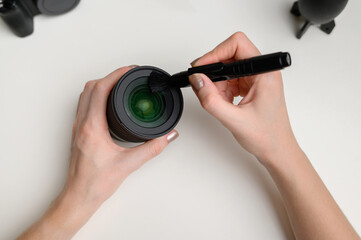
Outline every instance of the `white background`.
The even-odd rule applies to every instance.
[[[86,81],[103,77],[118,67],[133,64],[157,66],[171,73],[185,70],[191,61],[205,53],[236,31],[244,31],[263,53],[289,50],[293,59],[293,66],[283,71],[286,97],[292,126],[299,142],[336,200],[357,231],[361,233],[361,57],[361,0],[351,0],[337,20],[337,25],[332,35],[327,35],[315,27],[311,27],[301,40],[295,38],[296,20],[289,12],[293,2],[289,0],[156,0],[108,1],[83,0],[73,12],[59,17],[38,16],[35,20],[35,31],[32,36],[22,39],[15,36],[0,21],[0,239],[13,239],[44,212],[63,186],[67,170],[71,132],[79,95]],[[181,136],[160,155],[128,178],[116,192],[78,233],[74,239],[246,239],[293,239],[292,232],[279,194],[268,174],[256,160],[236,144],[230,133],[201,108],[191,89],[184,89],[185,104],[183,116],[177,128]]]

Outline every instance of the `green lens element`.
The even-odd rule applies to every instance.
[[[137,124],[143,127],[156,127],[164,123],[167,119],[165,112],[166,106],[164,97],[162,92],[152,93],[149,89],[147,82],[148,78],[144,77],[143,78],[139,78],[132,82],[127,88],[124,95],[124,103],[126,111],[129,117]]]
[[[145,122],[152,122],[157,120],[161,117],[164,112],[165,108],[163,100],[161,94],[157,93],[151,93],[149,90],[147,85],[140,85],[133,90],[130,94],[129,108],[132,114],[139,120]]]

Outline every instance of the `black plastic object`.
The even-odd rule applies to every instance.
[[[36,4],[40,12],[47,15],[57,15],[65,13],[71,10],[77,6],[80,1],[81,0],[36,0]]]
[[[156,74],[152,74],[149,84],[149,88],[154,92],[161,91],[169,87],[176,87],[180,88],[189,86],[189,76],[196,73],[202,73],[206,75],[214,82],[227,80],[274,71],[280,70],[291,65],[291,57],[289,53],[285,52],[279,52],[275,53],[262,55],[230,63],[224,63],[220,62],[191,68],[187,70],[173,75],[169,78],[165,78]]]
[[[158,68],[150,66],[140,66],[129,71],[121,77],[111,92],[108,98],[107,109],[107,117],[110,133],[116,140],[131,142],[142,142],[162,136],[171,131],[176,125],[180,119],[183,111],[183,97],[179,88],[172,88],[156,93],[151,93],[148,87],[148,79],[151,74],[155,72],[158,74],[170,77],[168,73]]]
[[[302,17],[306,20],[304,24],[298,32],[297,31],[296,37],[300,39],[311,25],[320,25],[320,29],[326,33],[330,34],[336,25],[334,20],[343,10],[347,4],[348,0],[299,0],[292,5],[291,12],[292,14],[298,17]]]
[[[80,0],[0,0],[0,16],[4,21],[17,36],[21,37],[25,37],[29,35],[33,32],[34,28],[33,17],[39,14],[54,15],[59,15],[67,12],[71,10],[77,6]]]

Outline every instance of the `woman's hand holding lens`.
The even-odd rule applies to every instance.
[[[279,151],[283,151],[287,148],[298,148],[298,146],[292,132],[288,117],[285,100],[281,73],[278,71],[269,73],[248,77],[214,83],[205,75],[201,74],[195,74],[190,77],[190,81],[203,107],[211,114],[223,123],[232,133],[238,142],[247,150],[258,158],[262,163],[266,164],[272,161]],[[234,34],[214,49],[192,63],[192,66],[197,66],[209,64],[217,62],[227,62],[250,58],[261,54],[258,50],[246,36],[245,34],[239,32]],[[242,96],[243,98],[237,106],[233,104],[234,97]]]
[[[170,141],[174,140],[179,135],[175,130],[164,136],[147,142],[141,145],[131,148],[124,148],[114,143],[109,133],[106,115],[106,108],[108,95],[113,87],[122,75],[131,69],[130,67],[125,67],[117,70],[102,79],[88,82],[85,86],[84,90],[80,96],[76,118],[73,128],[70,162],[67,181],[62,192],[42,218],[18,238],[21,239],[70,239],[87,221],[94,213],[104,201],[108,199],[117,189],[122,182],[133,172],[139,168],[146,162],[159,154],[163,151]]]

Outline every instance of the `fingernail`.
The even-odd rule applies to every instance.
[[[169,143],[175,140],[179,135],[177,131],[174,131],[167,136],[167,140]]]
[[[136,64],[132,65],[129,65],[130,69],[131,68],[139,67],[139,65],[134,65]]]
[[[197,58],[190,63],[191,66],[195,66],[196,62],[202,57],[199,57]]]
[[[189,77],[189,81],[194,89],[197,91],[199,91],[204,85],[203,81],[199,74],[194,74]]]

